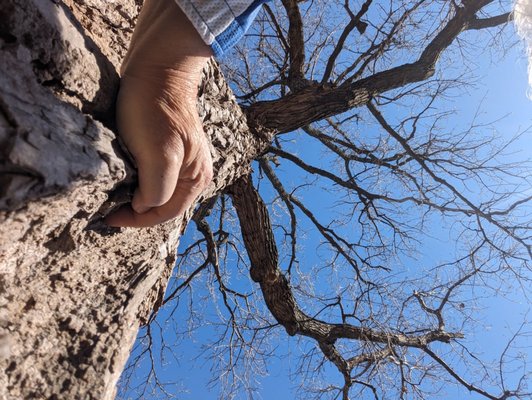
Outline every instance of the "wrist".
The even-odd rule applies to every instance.
[[[133,35],[128,53],[122,65],[121,72],[123,76],[143,76],[150,75],[150,71],[157,73],[164,73],[188,80],[196,75],[199,79],[201,71],[212,54],[212,50],[203,40],[187,17],[173,0],[146,0]]]

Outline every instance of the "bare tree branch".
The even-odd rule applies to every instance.
[[[467,27],[470,23],[476,19],[476,13],[492,1],[486,0],[478,1],[464,1],[462,7],[455,8],[455,14],[438,33],[420,54],[417,61],[401,65],[372,75],[354,82],[348,82],[337,87],[318,84],[311,85],[293,93],[276,100],[258,102],[247,108],[247,113],[251,123],[257,126],[262,126],[276,133],[288,132],[310,124],[315,121],[343,113],[355,107],[367,104],[371,98],[381,93],[413,83],[425,80],[434,75],[436,64],[440,56]]]

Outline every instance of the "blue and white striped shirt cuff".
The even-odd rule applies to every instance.
[[[225,0],[221,1],[203,0],[175,0],[176,2],[191,22],[205,42],[210,46],[215,56],[220,56],[233,46],[246,32],[259,11],[261,5],[270,0]]]

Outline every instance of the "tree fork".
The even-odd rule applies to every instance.
[[[310,81],[294,90],[289,94],[278,99],[265,101],[259,101],[246,108],[250,121],[259,126],[265,127],[277,133],[285,133],[308,125],[316,121],[337,115],[356,107],[364,106],[375,96],[406,85],[426,80],[434,75],[437,62],[440,56],[455,40],[464,30],[490,28],[507,22],[503,15],[480,23],[476,14],[493,0],[473,0],[463,2],[463,7],[455,7],[455,14],[440,30],[425,47],[415,62],[403,64],[368,76],[354,81],[348,78],[336,86],[326,82],[319,83]],[[299,50],[290,47],[291,62],[296,54],[304,54],[303,48]]]
[[[293,295],[289,282],[280,269],[278,263],[278,253],[266,206],[253,184],[250,176],[243,176],[234,183],[229,190],[233,203],[238,215],[243,239],[251,264],[251,275],[253,280],[260,285],[266,305],[274,317],[286,330],[289,335],[293,336],[297,334],[315,339],[320,343],[331,344],[342,338],[418,348],[424,348],[428,343],[435,342],[450,343],[453,339],[464,338],[460,332],[446,332],[441,329],[435,329],[418,336],[374,330],[370,328],[343,323],[328,323],[307,315],[300,309]]]

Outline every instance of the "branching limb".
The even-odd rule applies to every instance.
[[[248,108],[248,115],[251,123],[268,129],[275,133],[290,132],[319,120],[343,113],[353,108],[367,104],[371,99],[379,94],[413,83],[426,80],[434,75],[437,62],[441,55],[468,26],[477,19],[476,14],[492,0],[482,0],[480,1],[464,1],[462,7],[456,7],[453,15],[419,55],[417,61],[401,65],[352,82],[348,81],[336,87],[331,87],[320,84],[310,84],[303,89],[276,100],[257,102]],[[301,60],[301,48],[298,53],[294,55],[294,59]],[[296,71],[300,64],[296,62]]]
[[[427,347],[422,350],[427,354],[446,370],[455,380],[465,387],[470,391],[475,392],[491,400],[503,400],[507,399],[511,397],[515,397],[515,395],[508,391],[504,392],[501,396],[496,396],[491,394],[486,391],[481,389],[474,385],[469,383],[464,379],[450,366],[441,358],[434,352]]]
[[[429,167],[424,159],[412,149],[407,140],[392,128],[385,119],[376,106],[369,102],[367,107],[371,113],[386,132],[396,140],[405,150],[423,169],[433,180],[450,190],[452,194],[462,201],[470,210],[474,214],[492,224],[504,232],[525,248],[532,259],[532,249],[530,245],[525,242],[522,238],[518,236],[510,229],[494,219],[491,214],[486,212],[476,205],[459,190],[449,182],[439,176]]]
[[[297,221],[294,206],[290,200],[290,195],[287,193],[279,179],[278,179],[266,158],[262,158],[259,163],[265,174],[268,178],[279,195],[284,204],[285,204],[290,216],[290,231],[291,255],[287,271],[289,275],[297,258]]]
[[[352,339],[360,341],[384,344],[388,346],[400,346],[425,349],[429,343],[436,342],[448,343],[455,339],[463,337],[460,332],[446,332],[440,329],[436,329],[420,335],[409,335],[400,333],[381,331],[361,326],[356,326],[346,323],[337,324],[325,322],[309,316],[300,309],[292,292],[289,282],[279,269],[277,252],[268,212],[266,206],[253,186],[249,176],[241,179],[231,187],[231,194],[239,218],[244,241],[251,263],[251,275],[254,281],[260,284],[266,305],[277,321],[284,326],[289,335],[300,335],[310,337],[317,341],[325,355],[343,371],[348,371],[349,367],[369,360],[372,356],[362,355],[351,359],[347,361],[337,353],[334,344],[338,339]],[[375,353],[373,357],[382,356],[386,353],[384,349],[381,353]]]
[[[335,47],[332,52],[332,53],[327,62],[321,82],[324,83],[328,82],[334,69],[336,61],[343,48],[348,37],[355,28],[362,34],[363,34],[366,28],[367,24],[361,21],[361,19],[367,12],[373,0],[366,0],[361,7],[359,11],[356,15],[350,9],[348,0],[345,0],[344,6],[350,18],[349,22],[338,39]]]

